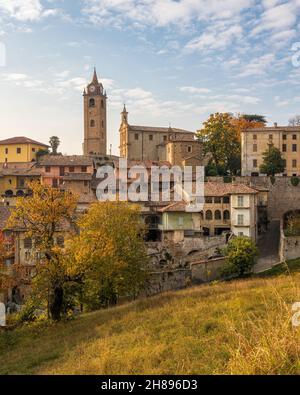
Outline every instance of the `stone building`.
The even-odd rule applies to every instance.
[[[275,123],[273,127],[266,127],[250,129],[243,131],[241,135],[242,155],[242,176],[256,176],[261,175],[259,170],[260,166],[263,162],[263,154],[271,144],[280,150],[285,161],[286,166],[283,175],[292,176],[300,175],[300,126],[279,126]]]
[[[129,160],[142,161],[167,161],[172,165],[187,165],[188,163],[201,165],[203,160],[202,153],[202,146],[195,138],[195,133],[181,129],[169,127],[170,128],[162,127],[140,126],[128,124],[128,114],[125,105],[121,115],[120,136],[120,156]]]
[[[106,155],[107,145],[107,127],[106,108],[107,96],[105,91],[104,91],[102,83],[98,81],[96,70],[95,69],[92,81],[84,91],[83,95],[84,101],[84,136],[83,151],[84,155]]]

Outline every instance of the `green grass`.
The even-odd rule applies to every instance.
[[[14,331],[0,332],[1,374],[224,374],[300,374],[300,330],[291,326],[291,305],[300,299],[299,285],[300,281],[300,273],[290,275],[282,275],[270,278],[253,278],[237,281],[199,286],[180,291],[167,293],[114,308],[83,315],[72,321],[56,324],[39,323],[18,328]]]

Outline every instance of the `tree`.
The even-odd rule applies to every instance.
[[[300,115],[295,115],[295,116],[289,119],[289,126],[300,126]]]
[[[226,258],[225,263],[223,270],[223,275],[236,275],[241,276],[251,271],[255,264],[258,255],[258,251],[255,245],[252,240],[248,237],[244,236],[240,236],[234,238],[230,240],[224,252]]]
[[[7,290],[11,288],[19,283],[19,273],[16,269],[16,266],[14,271],[10,270],[6,265],[7,259],[11,260],[14,255],[14,240],[12,235],[6,236],[4,234],[1,230],[0,232],[0,290]]]
[[[32,191],[32,195],[26,198],[19,198],[8,222],[9,226],[24,229],[27,236],[32,238],[35,250],[39,253],[40,258],[39,262],[36,262],[36,277],[33,282],[33,290],[37,292],[45,293],[45,288],[47,288],[49,312],[53,320],[60,321],[64,300],[64,288],[66,283],[75,280],[68,275],[67,271],[69,262],[65,253],[62,243],[58,241],[58,237],[63,232],[64,236],[66,237],[74,232],[73,224],[75,219],[75,211],[77,203],[77,197],[69,192],[66,192],[39,184],[38,182],[30,182],[29,187]]]
[[[204,153],[210,153],[212,157],[210,165],[213,165],[221,175],[228,173],[233,174],[237,174],[240,170],[240,162],[241,152],[240,139],[236,129],[232,122],[232,116],[227,113],[217,113],[211,115],[205,123],[203,128],[197,132],[198,139],[202,142]]]
[[[53,155],[57,155],[57,151],[60,144],[60,140],[57,136],[53,136],[51,137],[50,138],[49,143],[52,149],[52,153]]]
[[[245,120],[251,124],[251,123],[258,124],[261,126],[265,126],[265,125],[267,122],[265,118],[265,116],[256,114],[243,114],[238,117]],[[254,127],[258,127],[260,126],[256,126]]]
[[[48,155],[49,154],[49,150],[47,149],[39,149],[36,153],[36,158],[38,162],[40,159],[41,158],[45,155]]]
[[[140,211],[138,206],[123,202],[98,202],[90,206],[86,214],[79,220],[80,234],[71,240],[68,248],[73,254],[71,259],[73,263],[71,275],[81,273],[84,285],[82,293],[83,303],[87,304],[89,308],[97,308],[116,303],[119,297],[128,297],[135,298],[145,283],[147,257],[144,239],[144,229],[140,217]]]
[[[260,167],[260,172],[269,176],[275,176],[275,174],[284,172],[285,168],[285,163],[281,153],[279,149],[277,148],[272,144],[270,144],[268,149],[263,153],[263,163]]]

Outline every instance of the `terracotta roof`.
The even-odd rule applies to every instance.
[[[70,156],[64,155],[44,155],[40,160],[38,164],[40,166],[91,166],[93,165],[93,161],[91,157],[80,155],[74,155]]]
[[[30,144],[28,143],[40,145],[45,147],[49,147],[49,146],[43,143],[38,142],[29,138],[22,136],[18,137],[15,137],[7,139],[0,141],[0,145],[20,144]]]
[[[41,174],[41,170],[36,168],[30,168],[26,169],[22,168],[0,168],[0,177],[7,176],[22,176],[26,177],[35,176],[40,176]]]
[[[163,166],[172,167],[171,163],[167,161],[158,161],[148,160],[140,161],[142,160],[137,161],[133,160],[128,160],[127,162],[128,170],[130,167],[137,166],[143,166],[148,169],[152,167],[150,166],[159,166],[159,167]],[[119,161],[114,161],[114,164],[115,168],[119,168]]]
[[[233,194],[257,194],[258,192],[257,190],[248,186],[244,184],[225,183],[217,182],[206,182],[204,185],[205,192],[205,196],[221,196]]]
[[[185,210],[187,203],[183,201],[178,202],[172,203],[165,207],[159,210],[161,212],[185,212]]]
[[[138,131],[153,132],[172,133],[181,133],[194,134],[194,132],[189,131],[182,129],[166,127],[158,127],[144,126],[132,125],[128,125],[130,131]]]

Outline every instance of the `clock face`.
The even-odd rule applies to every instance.
[[[92,93],[95,92],[95,88],[96,89],[94,85],[92,85],[89,87],[89,91]]]

